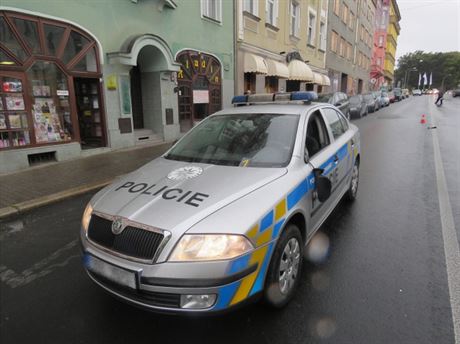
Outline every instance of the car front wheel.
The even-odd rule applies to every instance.
[[[264,293],[264,300],[270,306],[277,308],[282,308],[288,303],[293,296],[299,282],[303,259],[303,242],[299,228],[294,224],[288,224],[286,228],[281,235],[276,246],[271,260],[269,269],[266,278]]]
[[[350,186],[346,194],[346,199],[350,201],[354,201],[356,198],[358,189],[359,181],[359,160],[356,160],[354,166],[352,170],[352,174],[350,184]]]

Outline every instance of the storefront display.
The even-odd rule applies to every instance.
[[[85,100],[90,110],[91,123],[98,123],[91,128],[91,136],[97,136],[99,146],[105,145],[104,124],[104,114],[100,104],[99,83],[101,76],[96,41],[89,35],[78,28],[66,23],[8,11],[0,11],[0,41],[5,44],[0,45],[0,55],[5,63],[0,66],[0,149],[12,148],[31,145],[39,145],[65,143],[78,140],[83,144],[85,140],[78,128],[82,118],[86,116],[85,112],[78,111],[79,101],[75,88],[76,80],[82,85],[88,77],[92,88],[88,90],[89,96]]]

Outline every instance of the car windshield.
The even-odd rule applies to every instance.
[[[401,94],[402,90],[401,92],[401,89],[396,88],[393,90],[394,94]]]
[[[164,158],[168,159],[182,161],[246,167],[284,167],[290,162],[296,135],[299,116],[295,115],[267,114],[232,114],[214,116],[207,119],[185,136]]]
[[[373,100],[374,99],[372,95],[370,94],[366,94],[365,96],[364,94],[364,99],[367,100]]]
[[[318,99],[314,101],[324,103],[329,103],[332,96],[332,94],[320,94],[319,96],[318,94]]]
[[[388,93],[384,92],[382,92],[382,97],[388,97]]]
[[[356,105],[361,103],[361,101],[360,97],[356,96],[353,96],[349,98],[350,105],[351,104]]]

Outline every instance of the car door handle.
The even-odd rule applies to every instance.
[[[354,140],[351,140],[351,147],[354,148],[355,146],[355,144]]]
[[[335,164],[337,164],[339,160],[338,156],[336,154],[333,159]]]

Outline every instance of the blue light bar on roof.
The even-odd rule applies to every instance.
[[[317,99],[318,97],[316,92],[308,91],[300,91],[296,92],[292,92],[291,95],[291,100],[304,101],[311,101]]]
[[[234,96],[232,100],[232,104],[242,104],[247,103],[248,99],[248,95],[237,95],[239,96]]]

